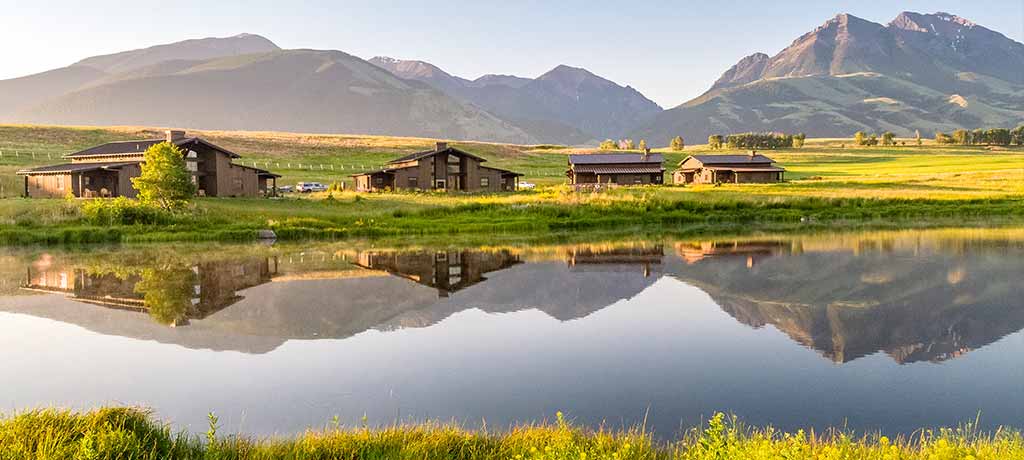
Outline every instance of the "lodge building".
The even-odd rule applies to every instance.
[[[502,169],[481,165],[488,160],[465,151],[450,146],[445,142],[437,142],[435,149],[414,153],[391,161],[383,169],[352,175],[358,192],[375,192],[389,190],[431,190],[477,192],[490,192],[515,191],[518,187],[518,179],[522,174]]]
[[[566,175],[570,185],[601,184],[634,185],[662,184],[665,170],[663,166],[664,159],[662,155],[646,151],[642,153],[615,153],[581,154],[569,155],[568,164]]]
[[[157,139],[111,142],[67,155],[70,163],[40,167],[18,171],[18,175],[24,176],[24,196],[29,197],[42,197],[61,198],[71,194],[78,198],[123,197],[135,198],[138,193],[130,179],[140,176],[145,150],[162,142],[172,143],[184,152],[186,162],[199,196],[244,197],[253,197],[276,194],[276,179],[281,176],[265,170],[233,163],[240,155],[218,146],[198,137],[187,137],[185,131],[167,130],[163,139]]]
[[[780,182],[784,180],[785,169],[775,165],[773,160],[765,156],[752,152],[747,155],[691,155],[679,163],[679,168],[673,174],[673,182],[677,185],[691,184],[744,183],[765,183]]]

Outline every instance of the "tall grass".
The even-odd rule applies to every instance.
[[[1024,439],[1018,431],[1001,429],[991,433],[979,431],[973,422],[954,429],[923,430],[912,436],[891,439],[880,435],[857,436],[841,431],[814,432],[801,430],[790,434],[772,428],[749,428],[736,418],[717,414],[704,425],[687,431],[678,441],[660,442],[641,427],[617,431],[584,429],[567,421],[560,413],[553,422],[520,426],[498,432],[466,430],[455,425],[432,423],[374,428],[333,426],[292,437],[258,438],[219,434],[218,419],[211,414],[209,431],[202,437],[174,432],[165,424],[155,421],[146,411],[126,408],[108,408],[85,413],[49,410],[27,412],[0,420],[0,460],[113,459],[216,459],[220,460],[337,459],[391,460],[398,459],[461,460],[707,460],[746,459],[816,459],[941,460],[1024,459]]]

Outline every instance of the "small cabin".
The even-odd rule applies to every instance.
[[[662,184],[664,177],[663,155],[647,151],[643,153],[609,153],[579,154],[569,155],[568,166],[566,173],[570,185],[598,184],[637,185]]]
[[[679,167],[673,174],[673,182],[678,185],[688,184],[749,183],[767,183],[780,182],[784,180],[785,169],[777,166],[771,158],[755,153],[745,155],[691,155],[679,163]]]
[[[414,153],[391,161],[381,169],[353,175],[357,192],[375,192],[389,190],[431,190],[477,192],[490,192],[515,191],[518,187],[518,179],[522,174],[502,169],[481,165],[488,160],[465,151],[449,146],[444,142],[437,142],[435,149]]]

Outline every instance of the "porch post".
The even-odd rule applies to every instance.
[[[30,198],[29,191],[29,176],[27,175],[25,176],[24,177],[24,195],[22,195],[26,198]]]
[[[84,196],[83,181],[82,173],[78,173],[78,192],[77,196],[80,198]]]

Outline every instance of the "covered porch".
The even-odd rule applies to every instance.
[[[20,171],[17,174],[24,176],[24,197],[64,197],[70,194],[78,198],[105,198],[123,196],[134,197],[136,192],[129,179],[138,174],[139,162],[104,162],[102,163],[77,163],[49,166]]]

